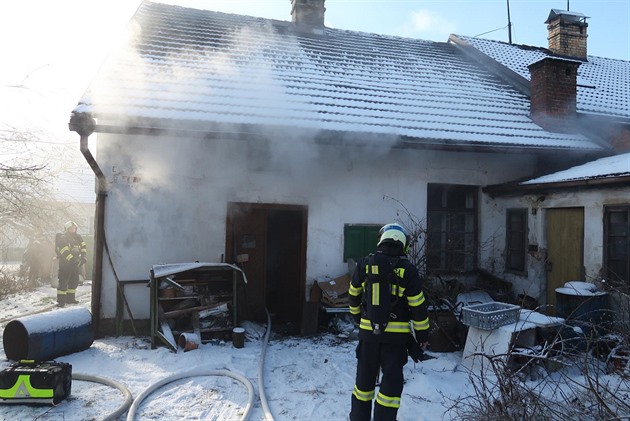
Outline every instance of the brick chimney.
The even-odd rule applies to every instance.
[[[292,21],[298,29],[307,31],[320,30],[324,28],[324,22],[325,8],[324,6],[325,0],[291,0],[292,8],[291,13]]]
[[[528,66],[531,75],[530,92],[530,115],[533,121],[546,130],[554,132],[575,132],[576,115],[577,71],[582,62],[573,60],[550,57],[546,57]]]
[[[587,60],[587,29],[588,25],[586,22],[587,17],[582,14],[574,12],[552,9],[546,21],[548,32],[548,41],[549,49],[556,54],[568,57],[572,57],[583,60]]]

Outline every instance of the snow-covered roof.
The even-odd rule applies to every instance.
[[[630,153],[626,153],[603,158],[580,165],[558,172],[522,182],[521,185],[535,184],[552,183],[592,179],[598,178],[599,179],[626,176],[630,176]]]
[[[167,276],[200,269],[221,269],[228,268],[242,273],[244,282],[247,283],[246,275],[242,269],[237,266],[228,263],[196,262],[187,262],[183,263],[161,264],[152,266],[153,273],[155,278],[165,277]]]
[[[580,135],[547,132],[529,119],[529,98],[470,59],[452,44],[326,28],[319,33],[301,33],[289,22],[199,10],[145,1],[138,10],[130,26],[132,33],[125,47],[113,54],[76,109],[110,121],[125,118],[136,122],[150,120],[153,127],[183,122],[191,125],[210,124],[221,129],[260,125],[373,135],[395,136],[407,143],[512,148],[600,150],[600,146]]]
[[[579,66],[577,77],[577,93],[576,106],[577,112],[630,119],[630,61],[590,56]],[[493,40],[457,35],[452,35],[451,39],[457,42],[463,42],[471,46],[529,82],[530,78],[529,65],[547,57],[558,57],[546,48],[512,44]]]

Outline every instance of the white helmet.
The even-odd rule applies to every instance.
[[[401,225],[394,223],[384,225],[379,231],[378,240],[378,245],[381,245],[383,243],[388,242],[401,245],[404,250],[407,245],[407,237],[406,233],[404,229]]]
[[[71,221],[69,221],[64,224],[64,228],[66,231],[73,226],[78,228],[78,226],[75,222]]]

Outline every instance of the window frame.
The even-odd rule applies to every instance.
[[[451,274],[473,273],[478,269],[479,201],[479,186],[454,184],[428,183],[427,188],[427,229],[426,266],[428,274]],[[453,238],[460,240],[463,235],[463,248],[441,247],[436,250],[431,250],[436,243],[433,237],[437,232],[440,236],[439,245],[453,243]],[[449,207],[448,200],[453,198],[452,194],[460,192],[464,195],[465,207]],[[465,229],[467,228],[467,220],[472,218],[472,228],[470,235],[464,231],[459,233],[455,228],[459,217],[460,224],[463,218]],[[430,199],[439,193],[440,197],[440,203],[437,207]],[[433,225],[434,219],[440,219],[441,229],[437,231]],[[440,261],[438,267],[432,265],[435,255]],[[457,260],[462,260],[462,267],[457,267]],[[468,199],[472,200],[471,207],[467,206]],[[470,261],[470,267],[466,266]],[[468,234],[471,238],[467,239]]]
[[[604,205],[603,222],[603,242],[602,265],[606,280],[612,285],[617,287],[630,286],[630,204],[625,205]],[[609,217],[613,213],[626,213],[626,225],[625,239],[626,243],[625,270],[626,279],[615,279],[615,277],[610,271],[610,258],[611,247],[609,241],[611,234],[611,230]]]
[[[506,211],[506,225],[505,248],[505,270],[508,272],[521,275],[527,275],[528,237],[528,208],[508,208]],[[522,219],[520,227],[521,236],[522,236],[520,243],[521,249],[513,248],[514,229],[511,225],[511,220],[513,215],[519,215]],[[522,266],[520,267],[511,266],[510,257],[515,253],[520,254],[520,258],[522,261]]]

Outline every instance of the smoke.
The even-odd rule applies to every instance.
[[[127,32],[127,45],[137,45],[141,48],[127,47],[109,60],[103,67],[95,84],[91,87],[88,99],[101,124],[123,127],[144,127],[147,121],[158,124],[165,135],[100,136],[106,140],[98,143],[98,156],[113,166],[104,169],[111,183],[125,186],[131,192],[144,193],[155,189],[176,191],[181,182],[202,188],[210,182],[214,191],[233,197],[243,197],[242,193],[233,191],[235,186],[255,186],[259,181],[276,177],[288,178],[301,183],[317,184],[317,177],[330,178],[328,173],[322,174],[322,152],[330,164],[351,172],[357,161],[374,160],[375,156],[387,154],[398,138],[380,136],[372,142],[373,146],[357,150],[346,145],[366,144],[367,135],[323,134],[318,127],[320,123],[308,120],[316,111],[308,93],[295,94],[297,83],[291,79],[308,77],[303,70],[313,66],[308,54],[293,37],[280,34],[268,23],[256,28],[246,26],[231,33],[222,33],[220,44],[204,49],[183,45],[173,45],[167,55],[147,42],[146,28],[133,21]],[[306,197],[301,186],[288,192],[284,191],[272,192],[268,190],[261,197]],[[282,80],[273,66],[286,66]],[[338,155],[329,155],[330,146],[340,148]]]
[[[315,210],[326,207],[327,211],[350,212],[341,193],[339,203],[330,203],[331,189],[341,192],[353,190],[356,178],[377,178],[373,169],[381,165],[399,139],[395,136],[321,131],[322,117],[330,127],[346,128],[346,124],[336,123],[336,113],[321,113],[321,101],[336,101],[315,96],[330,79],[315,63],[318,53],[304,49],[297,37],[279,33],[277,28],[260,20],[250,23],[259,27],[217,32],[215,44],[201,48],[198,42],[187,44],[185,39],[160,47],[150,42],[152,29],[133,22],[128,29],[126,46],[104,64],[86,99],[85,109],[96,113],[99,126],[118,129],[134,128],[134,133],[98,134],[96,158],[107,179],[108,192],[106,225],[117,223],[120,234],[111,239],[120,247],[110,244],[110,249],[128,261],[168,256],[169,261],[192,258],[185,250],[199,250],[199,260],[219,259],[217,249],[223,245],[227,203],[269,203],[306,205]],[[182,233],[187,233],[187,246],[172,251],[172,239],[182,238]],[[151,257],[140,254],[148,245],[152,250]],[[394,167],[388,173],[398,176],[403,169]],[[156,232],[147,232],[146,227],[160,227]],[[335,69],[342,72],[362,70]]]

